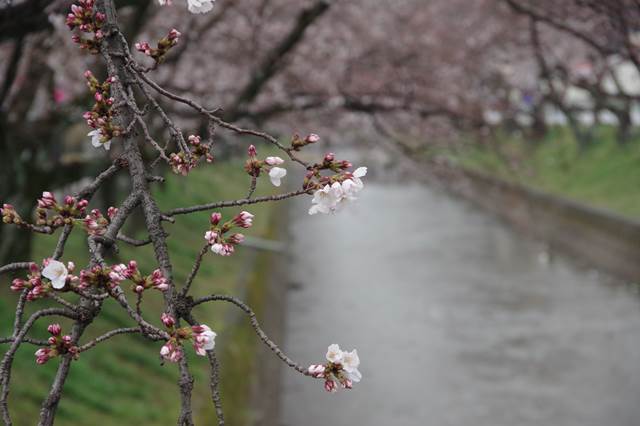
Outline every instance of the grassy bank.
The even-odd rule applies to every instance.
[[[465,167],[529,186],[598,207],[611,210],[627,217],[640,218],[640,139],[631,140],[626,146],[619,146],[615,141],[614,129],[607,127],[598,128],[593,143],[588,149],[581,151],[568,128],[555,127],[542,141],[535,143],[516,136],[502,134],[484,145],[470,142],[455,151],[446,151],[438,153]]]
[[[148,342],[137,336],[123,335],[115,338],[82,355],[79,361],[74,362],[60,407],[56,425],[127,425],[136,424],[149,426],[174,424],[179,407],[176,366],[171,364],[161,365],[158,354],[161,344]],[[245,419],[248,385],[252,378],[253,356],[256,340],[249,332],[244,319],[230,313],[227,304],[215,302],[199,309],[196,313],[198,320],[211,326],[219,335],[218,351],[223,369],[223,400],[231,425],[242,425]],[[229,259],[208,254],[194,285],[195,296],[219,292],[247,296],[260,312],[265,274],[269,273],[266,255],[241,247]],[[245,195],[248,179],[239,162],[202,167],[187,178],[172,176],[155,193],[162,209],[206,202],[213,200],[240,198]],[[40,404],[45,396],[57,366],[55,359],[44,366],[36,367],[33,354],[35,346],[24,345],[17,354],[13,376],[10,404],[16,425],[31,425],[36,423]],[[208,226],[208,212],[177,217],[176,223],[165,226],[170,234],[169,245],[176,281],[181,285],[190,270],[195,256],[203,244],[203,234]],[[194,408],[196,418],[203,424],[213,423],[215,417],[208,390],[209,369],[205,359],[195,356],[191,347],[185,351],[191,360],[195,379]],[[121,308],[109,300],[104,307],[99,320],[92,324],[83,341],[113,328],[133,325]],[[259,204],[247,209],[257,216],[247,235],[268,237],[276,216],[276,205]],[[143,273],[156,267],[151,246],[135,249],[120,244],[120,254],[107,260],[114,263],[136,258]],[[0,334],[8,335],[17,295],[8,291],[8,277],[2,277],[0,295]],[[79,266],[87,264],[87,258],[83,231],[77,229],[70,240],[62,260],[73,260]],[[152,322],[159,324],[158,316],[162,309],[161,295],[147,292],[142,310]],[[51,254],[57,236],[37,238],[33,259],[41,259]],[[46,337],[46,321],[40,321],[32,334],[38,337]],[[263,178],[257,192],[268,193],[272,190]],[[30,312],[45,305],[45,301],[36,301],[29,306]],[[225,209],[225,218],[240,209]]]

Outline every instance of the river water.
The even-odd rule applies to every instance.
[[[281,426],[349,425],[520,426],[640,426],[640,300],[628,285],[614,285],[595,272],[581,269],[565,258],[548,255],[540,244],[520,236],[494,218],[475,209],[472,205],[406,180],[368,178],[360,200],[334,216],[292,215],[290,252],[291,280],[287,304],[286,353],[302,363],[322,363],[328,344],[339,343],[343,349],[358,348],[363,378],[352,390],[326,394],[321,381],[308,378],[284,369]],[[307,211],[309,200],[292,205],[296,211]]]

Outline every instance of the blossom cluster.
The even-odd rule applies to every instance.
[[[65,196],[62,203],[59,203],[51,192],[45,191],[40,199],[37,200],[36,217],[36,225],[47,226],[55,228],[65,225],[72,225],[74,220],[83,216],[88,205],[88,201],[84,199],[79,200],[75,197],[69,195]]]
[[[99,12],[93,13],[95,0],[78,0],[76,4],[72,4],[71,9],[66,18],[66,24],[70,30],[78,30],[72,37],[72,40],[79,45],[81,49],[85,49],[92,53],[97,54],[99,51],[99,44],[104,35],[101,29],[106,18],[104,14]],[[92,35],[90,38],[81,37],[83,33]]]
[[[147,41],[135,43],[135,48],[147,56],[153,59],[157,63],[161,63],[164,59],[169,50],[177,44],[181,35],[179,31],[175,29],[170,30],[166,37],[161,38],[158,42],[156,48],[152,48]]]
[[[61,262],[51,259],[43,259],[43,269],[35,263],[30,263],[27,279],[16,278],[12,281],[11,290],[18,292],[28,289],[29,290],[26,297],[29,302],[44,296],[53,289],[58,290],[62,289],[68,284],[78,281],[78,277],[72,274],[76,265],[72,262],[68,262],[66,266]]]
[[[140,294],[148,289],[153,289],[164,292],[169,288],[169,284],[167,280],[160,269],[156,269],[149,275],[144,275],[140,273],[136,261],[132,260],[127,265],[123,264],[116,265],[112,268],[114,272],[124,279],[127,279],[133,282],[132,290],[136,293]]]
[[[209,12],[213,8],[213,4],[216,0],[187,0],[187,4],[189,12],[196,14],[200,14]],[[172,0],[157,0],[161,6],[170,5],[172,4]]]
[[[322,163],[313,165],[308,171],[304,179],[303,188],[316,188],[312,202],[312,206],[309,211],[310,216],[318,213],[327,214],[336,212],[346,203],[357,199],[357,194],[363,189],[364,185],[361,178],[365,176],[367,172],[367,167],[360,167],[352,172],[348,171],[353,165],[348,161],[336,161],[334,153],[329,153],[325,155]],[[335,174],[327,176],[322,175],[322,171],[330,171]]]
[[[233,219],[219,226],[222,219],[222,214],[218,212],[212,213],[210,219],[211,227],[204,235],[205,239],[211,247],[211,251],[216,254],[223,256],[229,256],[235,252],[235,246],[243,242],[245,237],[240,233],[234,233],[229,236],[224,235],[235,227],[246,228],[252,227],[254,215],[246,211],[242,211],[236,215]]]
[[[248,149],[248,157],[244,167],[246,172],[251,176],[257,178],[262,171],[268,172],[271,183],[278,188],[281,184],[281,180],[287,175],[287,170],[278,166],[282,165],[285,161],[281,158],[276,156],[271,156],[267,157],[263,160],[259,160],[257,157],[257,151],[254,145],[250,145]]]
[[[214,159],[213,155],[211,153],[211,144],[201,143],[201,137],[196,135],[190,135],[188,138],[190,149],[188,153],[183,152],[173,153],[170,156],[169,163],[174,173],[186,176],[196,166],[203,157],[207,163],[212,163]]]
[[[201,356],[206,356],[206,351],[213,350],[215,346],[215,339],[217,334],[210,329],[207,325],[196,325],[189,327],[176,328],[176,322],[174,317],[164,312],[161,316],[162,322],[169,332],[170,337],[160,350],[160,354],[163,359],[174,363],[179,361],[184,357],[183,343],[190,340],[196,353]]]
[[[113,107],[114,99],[111,95],[111,86],[116,80],[116,76],[108,77],[102,84],[98,81],[91,71],[87,70],[84,74],[87,81],[87,85],[94,98],[95,102],[91,110],[84,113],[83,117],[86,121],[87,125],[93,129],[95,129],[87,134],[91,139],[92,145],[97,148],[102,147],[106,150],[110,150],[111,140],[115,137],[122,135],[122,129],[114,123],[114,118],[115,112]]]
[[[89,235],[104,235],[106,231],[108,226],[111,222],[117,213],[118,209],[114,207],[109,207],[107,211],[107,215],[105,217],[99,209],[93,209],[83,220],[83,224],[86,231]]]
[[[51,359],[57,356],[67,354],[72,354],[73,359],[77,360],[79,356],[79,351],[77,346],[73,345],[73,341],[71,335],[62,335],[62,329],[60,325],[56,323],[49,325],[47,329],[51,336],[48,340],[49,346],[47,347],[39,348],[35,353],[36,363],[41,365],[46,363]]]
[[[92,286],[102,288],[109,291],[120,285],[123,281],[128,280],[133,281],[133,291],[140,294],[147,289],[154,289],[164,292],[170,287],[167,280],[159,269],[154,270],[150,275],[143,275],[139,272],[136,261],[130,261],[127,265],[123,264],[119,264],[110,266],[103,266],[97,265],[80,272],[80,281],[78,288],[82,290],[86,289]]]
[[[351,389],[353,385],[361,380],[362,376],[358,369],[360,362],[356,349],[350,352],[342,351],[338,344],[333,344],[328,347],[326,358],[328,362],[325,364],[317,364],[309,366],[308,372],[312,377],[325,379],[324,384],[325,390],[329,392],[336,392],[339,386],[345,389]]]

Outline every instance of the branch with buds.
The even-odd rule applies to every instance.
[[[73,39],[84,51],[103,57],[109,76],[101,83],[90,70],[84,73],[94,104],[83,116],[90,130],[90,142],[94,147],[108,150],[116,146],[123,152],[112,165],[76,194],[63,196],[61,203],[51,191],[45,191],[36,202],[34,221],[22,218],[10,204],[4,204],[0,210],[4,224],[49,234],[62,227],[54,253],[41,262],[19,262],[0,267],[0,274],[10,272],[20,274],[11,282],[11,289],[19,294],[12,335],[0,338],[0,343],[10,344],[0,363],[0,412],[5,425],[13,425],[8,402],[14,356],[19,347],[26,343],[40,346],[35,353],[35,363],[58,362],[58,371],[40,411],[40,425],[52,426],[68,374],[74,362],[82,362],[82,353],[101,347],[120,334],[134,334],[153,342],[163,342],[158,350],[162,360],[179,364],[181,405],[178,425],[193,425],[191,402],[193,379],[190,370],[188,344],[196,355],[208,357],[211,368],[211,390],[219,425],[224,424],[220,393],[218,363],[214,352],[216,333],[207,325],[199,323],[192,313],[194,307],[213,301],[225,301],[239,308],[247,315],[258,338],[284,363],[305,376],[323,379],[327,390],[334,391],[338,385],[348,389],[360,379],[357,352],[342,352],[334,345],[330,346],[326,365],[305,367],[291,360],[264,332],[251,308],[233,296],[215,295],[195,300],[190,294],[208,252],[224,257],[231,256],[244,241],[244,235],[258,218],[247,210],[230,217],[214,210],[202,230],[205,241],[184,284],[175,282],[164,222],[173,220],[173,216],[279,200],[314,194],[309,214],[332,214],[353,200],[363,187],[364,166],[353,170],[350,161],[336,160],[334,154],[328,154],[318,163],[309,164],[296,156],[306,146],[320,142],[319,136],[312,134],[302,138],[295,134],[288,147],[269,134],[256,130],[242,128],[221,119],[216,113],[219,109],[208,109],[192,100],[174,94],[154,82],[148,75],[161,65],[165,56],[179,41],[180,32],[173,29],[152,48],[148,42],[137,42],[135,48],[154,60],[153,67],[144,67],[135,60],[118,26],[113,0],[77,0],[67,18],[67,25],[74,32]],[[213,163],[214,132],[217,127],[237,135],[261,139],[281,150],[283,157],[305,168],[305,175],[299,189],[276,195],[253,197],[259,178],[266,175],[275,187],[280,187],[287,174],[285,159],[278,156],[260,157],[255,145],[249,145],[244,169],[251,178],[247,198],[218,201],[161,212],[149,186],[164,179],[149,173],[162,162],[177,175],[185,177],[202,162]],[[105,213],[90,207],[92,196],[110,178],[126,170],[132,190],[120,205],[109,207]],[[152,244],[158,267],[151,271],[141,271],[136,260],[121,264],[107,264],[103,258],[120,242],[138,246]],[[84,341],[84,333],[100,315],[102,306],[110,300],[116,301],[131,322],[130,326],[112,330],[90,341]],[[167,102],[185,105],[209,121],[209,135],[185,134],[163,107]],[[73,231],[85,233],[90,263],[79,269],[72,260],[61,261],[68,238]],[[139,241],[122,234],[122,227],[137,209],[144,217],[149,240]],[[141,307],[147,290],[159,291],[164,296],[164,309],[151,320],[143,316]],[[45,326],[51,336],[44,342],[27,335],[33,327],[45,327],[39,320],[50,315],[71,319],[71,327],[64,331],[56,321]],[[171,137],[162,143],[154,139],[148,125],[150,111],[158,116]],[[24,322],[24,306],[37,298],[56,306],[38,310]],[[213,0],[188,0],[188,9],[195,13],[204,13],[213,7]],[[139,143],[158,153],[155,160],[145,163]],[[70,292],[79,295],[79,302],[73,303],[65,298]]]

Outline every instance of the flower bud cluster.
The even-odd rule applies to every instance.
[[[76,4],[72,4],[71,9],[66,18],[66,24],[71,31],[77,30],[75,34],[72,36],[72,40],[79,45],[81,49],[87,50],[92,53],[97,54],[99,51],[99,45],[104,36],[101,29],[105,21],[106,17],[103,13],[98,12],[93,13],[95,0],[78,0]],[[81,33],[90,34],[90,38],[84,38]]]
[[[333,344],[328,347],[326,356],[327,364],[315,364],[308,367],[308,374],[316,378],[324,379],[324,389],[328,392],[332,393],[337,391],[339,386],[345,389],[351,389],[353,385],[361,380],[362,376],[358,369],[360,362],[356,349],[350,352],[342,351],[337,344]]]
[[[186,176],[192,169],[196,167],[201,159],[204,158],[207,163],[212,163],[214,158],[210,151],[211,147],[210,144],[202,143],[200,136],[190,135],[188,138],[190,149],[188,153],[183,152],[173,153],[170,156],[169,163],[174,173]]]
[[[49,226],[53,228],[57,228],[65,225],[69,225],[73,224],[75,219],[83,216],[88,205],[88,201],[84,199],[79,200],[75,197],[69,195],[65,196],[62,203],[59,203],[51,192],[45,191],[40,199],[37,200],[36,217],[36,225],[45,226]]]
[[[51,336],[48,340],[49,346],[47,347],[39,348],[35,353],[36,363],[40,365],[44,364],[51,359],[63,354],[72,354],[72,358],[76,361],[79,357],[79,351],[77,346],[73,345],[73,338],[69,335],[61,335],[62,329],[60,325],[56,323],[49,325],[47,329]]]
[[[242,211],[235,216],[232,220],[226,222],[220,226],[222,215],[218,212],[212,213],[210,218],[211,226],[204,236],[205,239],[211,247],[211,251],[216,254],[223,256],[229,256],[234,253],[236,245],[241,244],[244,240],[244,235],[240,233],[234,233],[228,236],[224,236],[235,227],[248,228],[252,226],[254,215],[246,211]]]
[[[8,224],[14,224],[18,226],[22,226],[26,225],[26,224],[19,214],[16,211],[14,206],[10,204],[5,203],[0,210],[0,215],[1,213],[3,223]]]
[[[173,47],[178,43],[181,33],[175,29],[170,30],[167,36],[160,39],[157,44],[157,48],[152,48],[147,41],[135,43],[135,48],[147,56],[153,59],[157,63],[162,63],[166,55],[170,50]]]
[[[189,327],[176,328],[176,322],[174,317],[167,313],[161,314],[161,321],[168,330],[170,337],[160,350],[160,354],[162,358],[170,362],[177,362],[181,360],[184,355],[183,343],[190,340],[196,353],[201,356],[206,356],[206,352],[214,349],[216,334],[206,325],[196,325]]]
[[[285,177],[287,173],[286,169],[278,167],[285,162],[282,158],[275,156],[271,156],[267,157],[263,160],[259,160],[257,157],[257,151],[254,145],[250,145],[248,149],[248,158],[244,166],[245,171],[252,177],[258,177],[262,171],[267,171],[272,184],[278,188],[281,184],[281,179]]]
[[[68,284],[74,283],[78,281],[78,277],[72,274],[76,265],[72,262],[68,262],[66,266],[61,262],[51,259],[44,259],[42,269],[36,263],[31,263],[29,267],[29,273],[26,280],[21,278],[16,278],[12,281],[11,290],[18,292],[28,289],[29,290],[26,297],[29,302],[46,296],[50,291],[63,289]]]
[[[122,135],[122,128],[114,123],[114,117],[116,113],[113,107],[115,101],[111,94],[111,86],[116,80],[116,76],[108,77],[102,84],[97,80],[91,71],[87,70],[84,74],[90,92],[93,96],[95,102],[91,110],[84,113],[83,117],[86,121],[87,125],[94,130],[88,134],[92,139],[92,145],[95,147],[103,147],[108,150],[112,139]]]
[[[116,265],[112,268],[114,272],[121,276],[123,279],[127,279],[133,282],[132,290],[136,293],[140,294],[149,289],[153,289],[164,292],[169,288],[169,284],[167,280],[160,269],[156,269],[149,275],[144,275],[140,273],[136,261],[132,260],[127,265],[123,264]]]
[[[139,294],[148,289],[153,289],[164,292],[169,288],[169,284],[167,280],[159,269],[154,270],[150,275],[142,275],[138,268],[137,262],[132,260],[127,264],[119,264],[110,266],[101,266],[97,265],[89,269],[81,271],[80,276],[80,285],[77,287],[82,290],[86,289],[92,286],[107,290],[111,290],[118,286],[125,280],[129,280],[133,283],[132,290]]]
[[[111,222],[117,213],[118,209],[114,207],[109,207],[107,211],[107,217],[103,216],[99,209],[93,209],[83,220],[83,224],[86,231],[89,235],[104,235],[106,231],[108,226]]]
[[[317,134],[311,134],[307,135],[303,140],[299,135],[295,134],[291,141],[291,147],[294,151],[298,151],[302,148],[310,144],[313,144],[319,142],[320,138]]]

